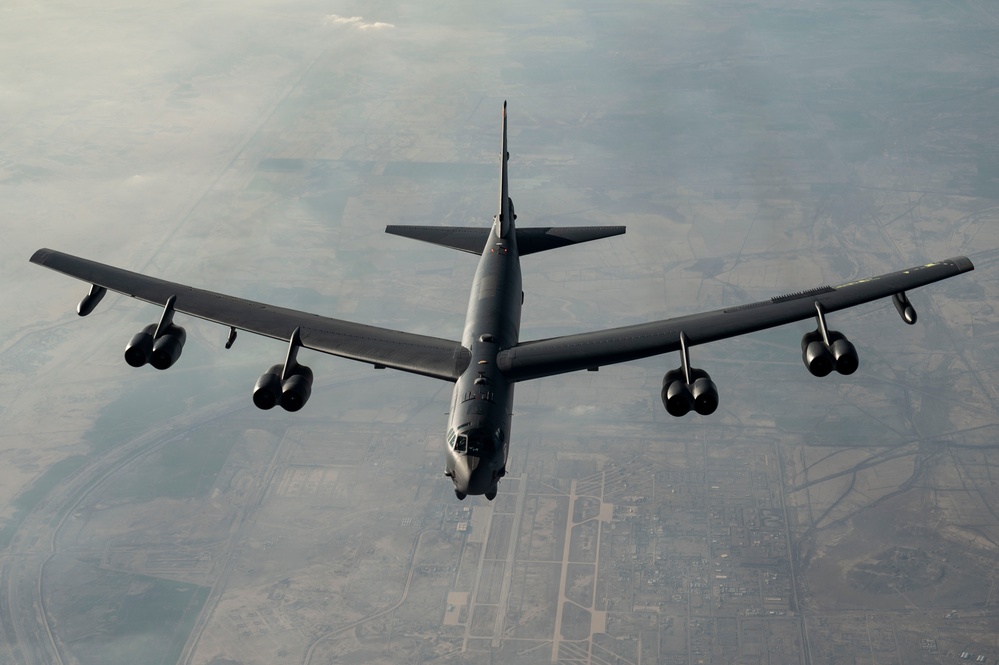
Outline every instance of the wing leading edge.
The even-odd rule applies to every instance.
[[[760,302],[665,320],[561,337],[525,342],[501,352],[497,360],[499,367],[511,380],[520,381],[623,362],[679,350],[681,332],[686,336],[688,345],[702,344],[816,317],[816,302],[827,312],[834,312],[952,277],[974,269],[972,262],[964,256],[832,287],[825,287],[783,296]]]
[[[972,262],[963,256],[832,287],[825,287],[777,297],[765,301],[659,321],[554,338],[524,342],[500,352],[496,363],[510,380],[521,381],[614,364],[679,350],[681,332],[691,346],[720,340],[815,317],[817,303],[826,312],[834,312],[943,280],[974,269]],[[468,366],[471,354],[459,342],[340,320],[220,294],[136,273],[49,249],[39,249],[30,261],[94,285],[160,306],[176,295],[174,307],[178,312],[287,342],[299,327],[302,346],[328,354],[454,382]]]
[[[350,322],[247,300],[171,282],[110,266],[50,249],[40,249],[30,258],[31,262],[113,291],[163,307],[171,296],[176,296],[175,310],[192,316],[287,342],[296,328],[300,328],[301,345],[320,352],[449,381],[456,381],[470,361],[470,353],[459,342]]]

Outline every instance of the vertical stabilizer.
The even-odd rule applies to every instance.
[[[501,174],[499,209],[494,225],[495,232],[498,237],[507,237],[512,226],[514,216],[508,190],[508,175],[507,164],[509,157],[507,146],[507,125],[506,100],[503,104],[502,119],[501,160]]]

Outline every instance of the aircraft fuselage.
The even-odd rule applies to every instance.
[[[471,290],[462,343],[471,351],[471,361],[467,369],[456,382],[452,397],[448,427],[446,473],[452,477],[458,495],[494,495],[498,481],[505,473],[510,433],[514,387],[497,367],[496,358],[500,350],[518,342],[522,297],[521,274],[515,236],[503,237],[496,236],[495,231],[490,234],[489,246],[480,259]]]
[[[499,209],[477,267],[471,289],[462,340],[463,346],[471,351],[471,362],[456,382],[452,397],[446,440],[446,474],[453,480],[457,497],[485,494],[490,500],[495,497],[498,481],[505,475],[511,424],[514,384],[505,377],[496,363],[499,350],[516,346],[518,341],[523,298],[521,270],[516,239],[514,207],[508,193],[505,105],[504,107]]]

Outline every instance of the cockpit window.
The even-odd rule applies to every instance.
[[[492,450],[492,442],[491,438],[483,434],[473,435],[468,438],[468,454],[474,456],[484,456],[489,454]]]
[[[488,433],[478,430],[472,430],[462,434],[458,434],[453,443],[453,448],[456,453],[463,453],[471,456],[482,457],[492,454],[495,444],[494,440]]]

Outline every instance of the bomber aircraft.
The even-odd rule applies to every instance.
[[[843,334],[827,327],[826,314],[889,296],[903,321],[915,324],[917,315],[905,291],[975,269],[968,257],[956,257],[837,286],[823,286],[752,303],[687,316],[591,332],[521,342],[519,336],[523,295],[519,257],[624,233],[624,226],[550,227],[518,228],[508,186],[507,115],[503,102],[498,211],[490,227],[386,226],[389,233],[479,255],[460,342],[356,323],[250,301],[159,279],[48,249],[37,250],[30,261],[92,284],[76,310],[81,317],[90,314],[109,290],[161,306],[160,319],[133,336],[124,351],[125,361],[134,368],[148,364],[163,371],[179,359],[187,335],[173,320],[176,312],[230,326],[226,348],[230,348],[239,329],[286,342],[286,360],[269,368],[255,384],[251,398],[257,407],[268,410],[277,405],[292,413],[304,407],[312,392],[313,371],[298,362],[298,350],[304,348],[454,383],[446,435],[445,475],[451,479],[458,500],[474,494],[494,500],[508,460],[514,387],[518,382],[679,351],[679,366],[664,374],[661,399],[668,414],[679,418],[692,411],[707,417],[718,407],[718,389],[706,371],[690,364],[690,347],[814,317],[817,329],[802,336],[802,359],[810,374],[821,377],[833,372],[850,375],[859,367],[857,349]]]

